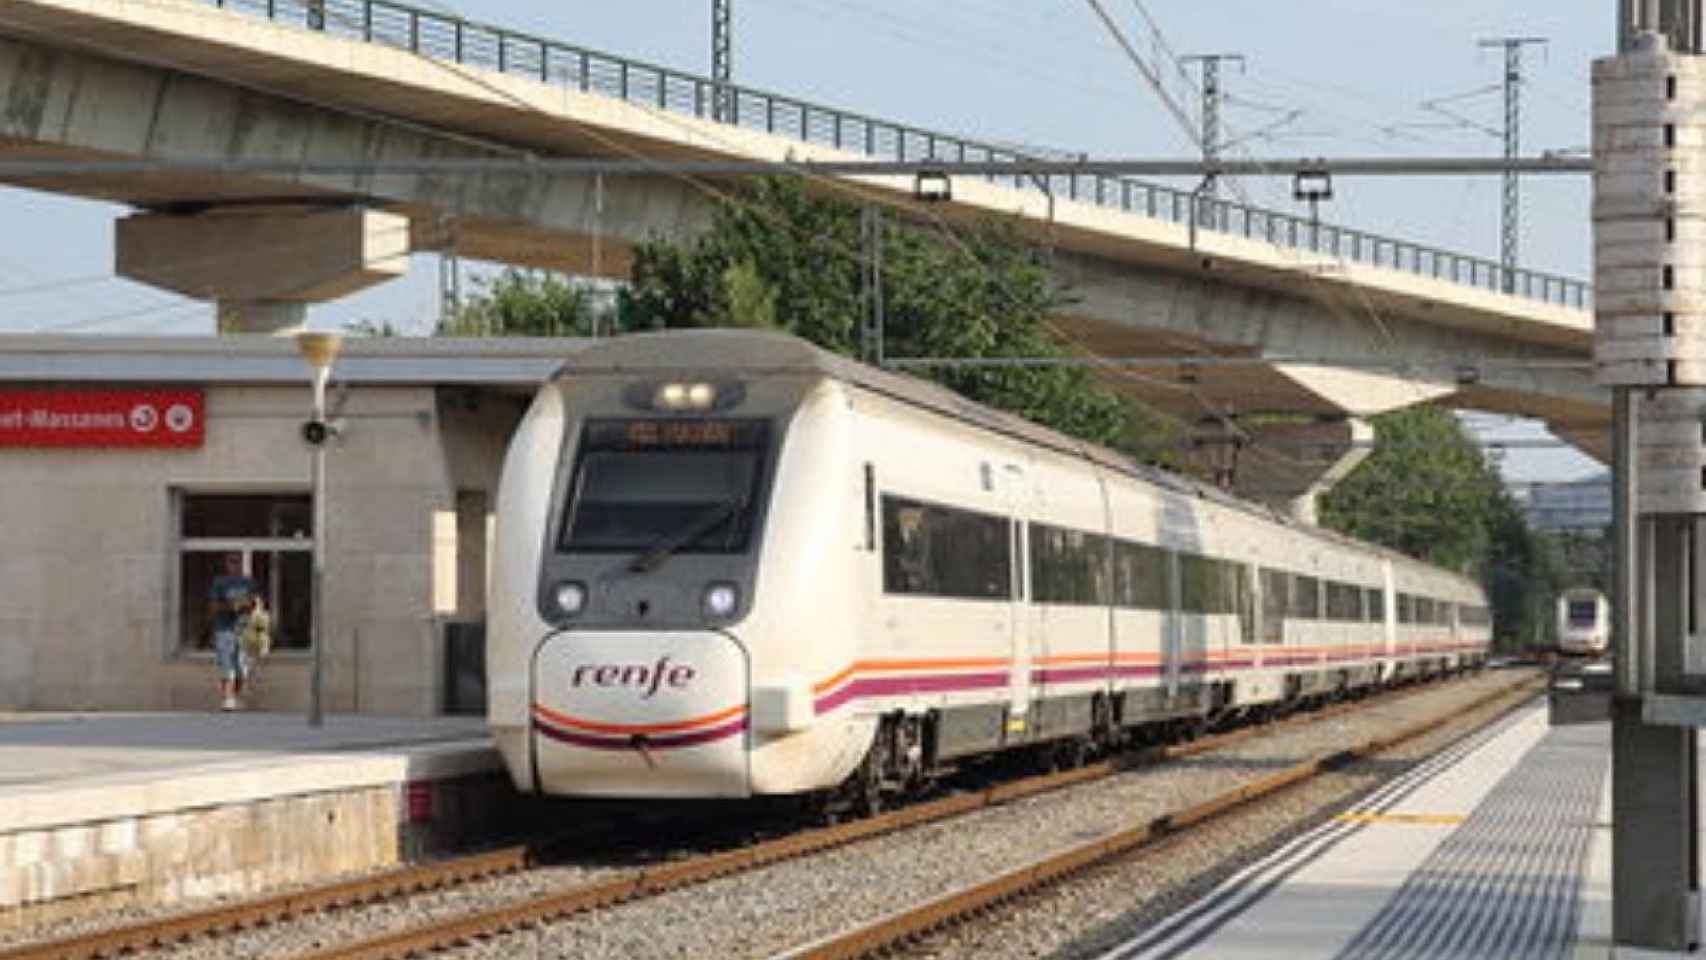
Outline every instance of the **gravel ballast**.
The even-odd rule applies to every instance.
[[[1291,765],[1455,710],[1521,675],[1505,672],[1484,674],[1390,698],[1349,713],[1286,727],[1200,755],[857,844],[526,931],[485,940],[445,954],[454,957],[762,957],[904,908],[1068,846],[1181,808]],[[1002,917],[931,939],[924,956],[1032,956],[1074,946],[1085,930],[1116,930],[1121,922],[1141,923],[1140,912],[1234,858],[1251,856],[1315,816],[1396,772],[1390,759],[1422,756],[1447,735],[1435,734],[1404,746],[1373,764],[1358,764],[1174,841],[1163,871],[1150,864],[1122,877],[1119,866],[1101,868],[1061,889],[1083,892],[1040,895],[1010,922]],[[298,920],[145,954],[150,957],[205,958],[290,956],[447,916],[510,903],[529,895],[608,878],[627,868],[586,862],[496,878],[451,890]],[[116,922],[110,914],[37,931],[30,940]],[[0,931],[0,944],[22,938],[13,931]]]
[[[1292,727],[1218,751],[873,840],[516,935],[492,939],[448,954],[455,958],[542,957],[764,957],[918,903],[1073,844],[1121,829],[1261,778],[1287,766],[1453,711],[1518,677],[1493,673],[1370,706],[1365,710]],[[1270,815],[1236,832],[1247,847],[1259,844],[1315,808],[1305,800],[1285,798],[1289,816]],[[1212,868],[1221,856],[1213,845],[1180,858],[1180,873],[1188,878]],[[1385,758],[1361,782],[1365,787],[1393,770]],[[1201,833],[1222,839],[1234,831],[1218,822]],[[1034,956],[1047,950],[1031,943],[1005,956]],[[990,944],[982,944],[961,955],[988,957]],[[1079,927],[1067,927],[1060,938],[1065,943]],[[1134,903],[1126,890],[1124,910]]]

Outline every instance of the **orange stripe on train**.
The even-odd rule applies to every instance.
[[[594,732],[614,734],[648,734],[678,732],[716,724],[744,713],[747,709],[744,704],[739,704],[714,713],[680,721],[657,724],[625,724],[594,721],[562,714],[535,703],[532,708],[536,715],[557,724]]]

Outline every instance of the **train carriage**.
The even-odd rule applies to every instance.
[[[1556,630],[1559,652],[1573,656],[1598,656],[1604,654],[1609,645],[1610,629],[1610,605],[1604,593],[1593,587],[1581,586],[1563,590],[1557,599]]]
[[[927,383],[863,367],[781,334],[682,330],[619,338],[591,347],[542,388],[512,442],[499,491],[488,637],[489,723],[518,787],[558,795],[686,798],[798,794],[873,806],[953,765],[1010,750],[1052,751],[1071,761],[1098,747],[1473,665],[1485,657],[1488,635],[1482,592],[1464,578],[1310,527],[968,401]]]

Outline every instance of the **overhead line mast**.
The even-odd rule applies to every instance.
[[[1220,64],[1224,61],[1237,62],[1241,69],[1246,61],[1242,54],[1217,53],[1185,56],[1179,59],[1181,64],[1200,63],[1202,80],[1201,147],[1202,157],[1207,168],[1201,193],[1207,207],[1211,212],[1219,193],[1218,175],[1216,171],[1220,158],[1221,137],[1219,112],[1223,94],[1220,83]]]
[[[1525,46],[1546,44],[1546,38],[1509,36],[1500,38],[1481,40],[1480,47],[1504,47],[1505,65],[1503,85],[1505,114],[1503,131],[1504,155],[1508,163],[1520,156],[1520,94],[1522,78],[1522,51]],[[1506,293],[1514,293],[1516,272],[1518,265],[1520,237],[1520,198],[1519,175],[1514,169],[1506,169],[1503,180],[1501,230],[1502,289]]]
[[[732,0],[712,0],[712,119],[722,122],[735,122],[734,94],[731,88],[732,72]]]

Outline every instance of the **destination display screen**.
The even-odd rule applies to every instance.
[[[738,553],[746,551],[756,519],[765,469],[767,424],[764,420],[696,419],[589,420],[584,429],[557,548],[563,553],[644,552],[668,543],[678,553]]]
[[[717,419],[626,419],[588,421],[582,445],[589,450],[639,450],[658,449],[681,450],[732,450],[757,448],[763,445],[767,426],[764,421]]]

